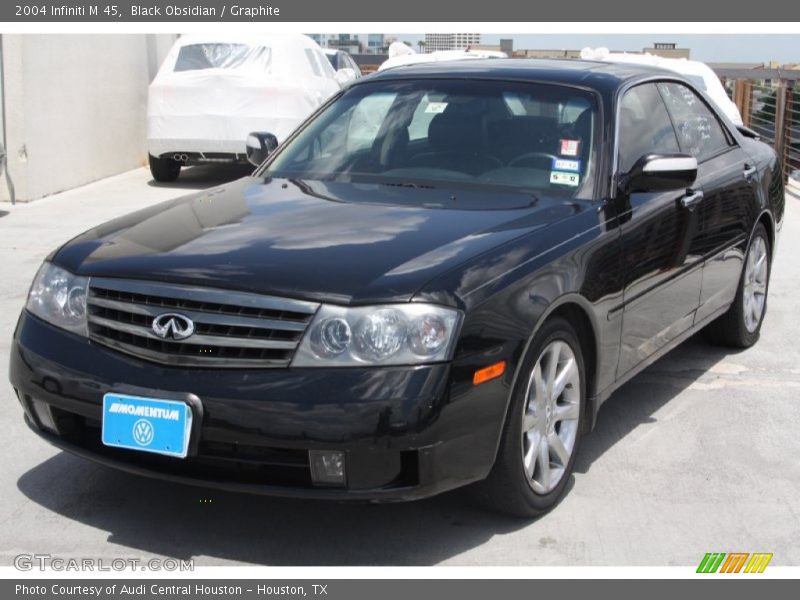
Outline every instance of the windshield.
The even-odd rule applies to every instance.
[[[595,94],[566,86],[493,81],[419,80],[375,82],[352,87],[320,114],[270,160],[260,175],[285,178],[430,186],[461,185],[512,188],[523,191],[581,198],[592,198],[595,156],[594,142],[598,112]]]
[[[198,43],[181,47],[173,70],[176,72],[208,69],[230,69],[255,68],[265,72],[269,69],[271,57],[271,49],[263,46],[252,46],[244,44],[226,43]]]

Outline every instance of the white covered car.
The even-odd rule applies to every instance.
[[[581,58],[587,60],[596,60],[650,65],[673,71],[682,75],[709,97],[736,126],[743,126],[743,121],[737,106],[728,96],[723,85],[714,71],[709,66],[702,62],[683,58],[667,58],[647,53],[642,54],[628,53],[617,53],[611,52],[606,48],[584,48],[581,52]]]
[[[174,181],[178,176],[182,166],[206,162],[237,162],[246,160],[245,140],[250,131],[269,131],[281,142],[310,114],[340,88],[333,68],[316,42],[304,35],[184,35],[175,42],[149,89],[147,130],[150,168],[155,181]]]
[[[433,62],[461,60],[473,60],[489,58],[508,58],[507,54],[498,51],[476,50],[465,49],[461,50],[446,50],[427,53],[418,53],[411,47],[401,42],[395,42],[390,45],[387,59],[379,66],[378,71],[382,71],[387,69],[414,64]]]

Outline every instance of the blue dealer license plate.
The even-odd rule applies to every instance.
[[[106,393],[103,398],[102,443],[109,446],[186,458],[188,449],[192,420],[192,410],[186,403],[172,400],[155,399],[112,393]]]

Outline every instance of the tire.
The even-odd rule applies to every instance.
[[[513,392],[495,464],[487,479],[476,484],[474,491],[482,503],[493,510],[518,517],[531,518],[545,513],[555,506],[563,495],[572,471],[578,450],[585,411],[586,396],[585,369],[579,341],[573,327],[563,318],[554,318],[545,322],[535,337],[525,358]],[[569,375],[562,393],[556,394],[545,393],[551,380],[549,368],[557,352],[559,357],[556,366],[556,375]],[[552,435],[558,439],[568,454],[556,452],[551,444]],[[551,403],[539,401],[551,397]]]
[[[154,180],[158,182],[172,182],[176,181],[180,173],[181,167],[180,163],[170,158],[159,158],[149,155],[149,167]]]
[[[767,300],[771,267],[771,259],[769,239],[764,224],[758,224],[751,238],[745,258],[735,298],[728,311],[709,325],[705,332],[706,339],[716,344],[738,348],[748,348],[757,342],[767,307]],[[763,258],[763,266],[759,261]]]

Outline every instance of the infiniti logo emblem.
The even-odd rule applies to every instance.
[[[191,336],[195,330],[195,326],[192,320],[183,315],[175,313],[164,313],[155,317],[152,323],[152,329],[155,335],[163,339],[183,340]]]

